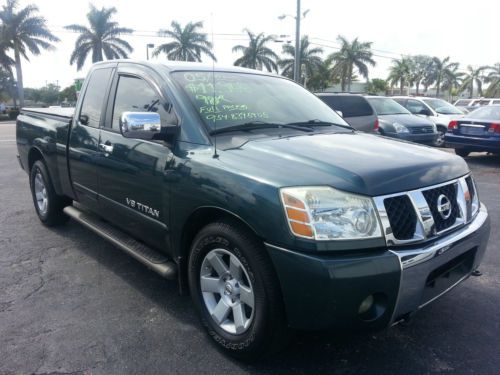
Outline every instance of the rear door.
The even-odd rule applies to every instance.
[[[377,118],[375,113],[371,106],[364,97],[356,95],[325,95],[320,97],[327,105],[336,110],[342,112],[342,116],[347,123],[356,129],[362,131],[371,132],[374,130],[375,122]]]
[[[106,104],[106,97],[109,87],[113,70],[112,66],[94,69],[91,73],[80,95],[83,95],[82,100],[76,110],[70,133],[68,152],[68,160],[72,184],[78,201],[92,208],[96,209],[98,205],[97,200],[98,189],[97,162],[100,157],[100,153],[98,149],[100,125],[104,118],[103,114]]]
[[[98,165],[100,210],[107,219],[151,245],[164,248],[168,225],[169,211],[168,186],[165,181],[165,173],[174,157],[168,145],[162,141],[154,141],[126,138],[120,133],[119,120],[123,112],[156,112],[160,114],[162,125],[176,124],[178,120],[171,105],[159,91],[148,69],[133,65],[119,66],[113,81],[106,119],[101,131],[100,141],[101,157]]]

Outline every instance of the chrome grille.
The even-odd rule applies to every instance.
[[[383,196],[374,198],[375,203],[381,220],[386,241],[388,245],[405,245],[432,239],[444,233],[467,223],[478,212],[479,204],[472,176],[467,176],[449,182],[416,190]]]
[[[411,133],[414,134],[424,134],[433,133],[434,131],[433,126],[422,126],[420,127],[413,127],[409,128]]]
[[[388,198],[384,200],[384,204],[393,233],[395,237],[400,240],[407,240],[412,238],[415,232],[417,221],[416,213],[409,197],[405,195]]]
[[[423,194],[429,206],[435,223],[435,228],[438,233],[443,231],[454,225],[460,214],[458,204],[456,204],[457,200],[457,195],[458,183],[441,186],[436,188],[423,191]],[[449,216],[444,215],[438,211],[440,197],[446,197],[451,203],[451,208],[449,211]]]

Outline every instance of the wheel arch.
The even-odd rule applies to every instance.
[[[28,155],[28,173],[30,172],[33,165],[36,161],[40,160],[44,161],[44,157],[42,152],[41,151],[41,150],[36,147],[33,147],[29,150]]]
[[[186,294],[188,290],[187,267],[190,248],[193,240],[197,233],[204,227],[209,224],[218,220],[230,220],[235,222],[248,231],[257,238],[262,240],[262,238],[252,226],[246,221],[236,214],[226,209],[215,206],[202,206],[204,207],[199,207],[190,214],[182,227],[181,234],[178,240],[178,252],[179,278],[179,285],[181,294]]]

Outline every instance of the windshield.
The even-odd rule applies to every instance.
[[[367,98],[370,103],[376,111],[378,115],[385,115],[406,114],[411,114],[409,111],[399,104],[394,100],[390,98]]]
[[[441,114],[462,114],[462,112],[456,108],[456,107],[445,101],[440,99],[424,99],[425,104],[426,103],[438,113]]]
[[[473,111],[467,115],[467,118],[475,119],[494,120],[500,120],[500,104],[499,106],[495,105],[496,106],[486,106]]]
[[[174,72],[172,75],[177,83],[181,86],[203,121],[211,130],[227,128],[241,125],[258,123],[265,124],[287,124],[313,121],[312,125],[322,122],[348,126],[342,118],[314,95],[300,86],[286,79],[263,75],[240,73],[222,72],[186,71],[184,72]]]

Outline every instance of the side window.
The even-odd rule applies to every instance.
[[[107,87],[111,74],[112,68],[104,68],[102,69],[97,69],[93,71],[86,89],[84,95],[80,113],[80,116],[84,115],[88,117],[88,123],[85,125],[96,128],[99,127],[102,109]]]
[[[344,117],[372,116],[374,111],[366,99],[360,96],[342,96],[342,105],[340,110],[342,111]]]
[[[423,103],[420,102],[420,101],[409,99],[406,107],[412,114],[419,114],[422,110],[426,109],[426,108]]]
[[[331,108],[335,110],[340,110],[340,104],[338,98],[334,96],[328,96],[324,95],[326,96],[319,96],[320,99]]]
[[[119,131],[119,120],[123,112],[157,112],[160,116],[162,124],[177,124],[177,119],[170,104],[166,109],[161,103],[161,99],[154,89],[145,81],[141,78],[129,76],[120,76],[117,87],[113,110],[112,125],[112,129]]]

